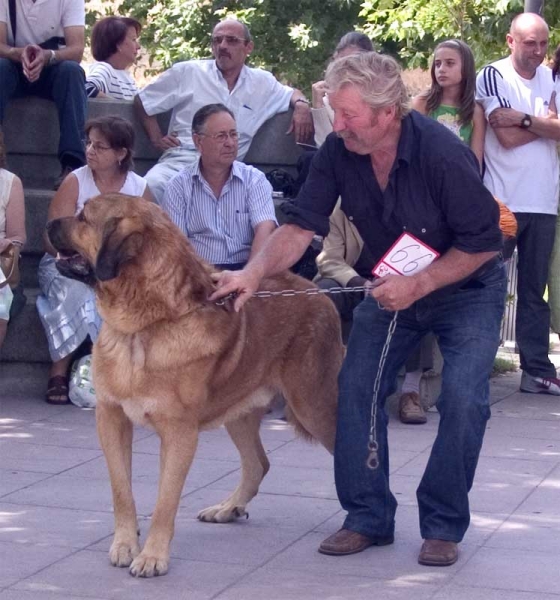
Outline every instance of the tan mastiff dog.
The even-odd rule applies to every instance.
[[[58,268],[64,274],[93,285],[103,325],[93,351],[94,382],[98,401],[96,412],[98,433],[110,473],[115,515],[115,536],[109,554],[112,565],[130,568],[131,575],[149,577],[167,573],[170,543],[174,532],[174,522],[185,479],[195,454],[199,431],[224,425],[241,455],[242,474],[240,484],[226,500],[199,513],[201,521],[224,523],[244,515],[249,501],[254,497],[269,466],[259,435],[261,418],[274,395],[280,392],[286,400],[288,421],[306,438],[317,440],[331,453],[334,449],[337,381],[343,353],[337,313],[330,299],[316,295],[252,299],[238,314],[207,299],[214,289],[210,266],[196,256],[187,240],[158,206],[136,197],[108,193],[90,200],[79,215],[50,222],[47,227],[50,240],[59,253]],[[161,439],[159,494],[144,549],[139,547],[137,518],[131,483],[133,423],[153,427]],[[263,281],[263,290],[307,289],[313,284],[290,273]]]

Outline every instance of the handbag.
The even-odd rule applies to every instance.
[[[20,247],[12,243],[10,243],[0,254],[0,267],[6,279],[6,280],[0,283],[0,289],[8,285],[13,289],[19,284],[20,280],[19,263],[20,251]]]

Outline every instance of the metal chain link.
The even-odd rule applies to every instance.
[[[376,432],[378,395],[382,376],[391,340],[396,328],[398,312],[396,311],[390,323],[386,339],[382,350],[374,383],[371,409],[370,426],[368,445],[369,454],[366,463],[368,468],[375,471],[379,466],[379,447],[377,439],[377,430]]]
[[[252,296],[260,298],[283,297],[290,297],[298,295],[307,295],[311,296],[315,295],[334,294],[357,292],[364,293],[370,289],[370,286],[364,285],[365,286],[343,287],[333,287],[328,289],[314,288],[310,288],[303,290],[297,290],[289,289],[274,291],[263,290],[254,292]],[[237,298],[237,293],[231,293],[216,302],[217,305],[222,306],[228,301]]]

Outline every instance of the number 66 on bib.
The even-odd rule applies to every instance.
[[[409,233],[403,233],[380,260],[372,271],[373,275],[380,277],[391,274],[409,276],[414,275],[424,269],[440,256],[438,252]]]

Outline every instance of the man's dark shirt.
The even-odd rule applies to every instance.
[[[356,227],[373,256],[376,263],[404,231],[410,233],[442,254],[453,247],[468,254],[502,250],[502,236],[499,226],[499,209],[491,194],[483,185],[476,158],[467,145],[442,125],[413,110],[402,122],[402,129],[396,156],[385,192],[379,187],[368,155],[359,155],[346,149],[343,141],[334,134],[330,134],[312,161],[309,176],[294,203],[285,203],[286,221],[326,237],[329,230],[329,217],[340,195],[342,211]]]

